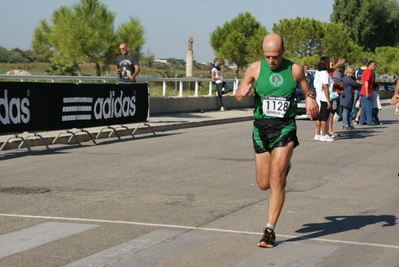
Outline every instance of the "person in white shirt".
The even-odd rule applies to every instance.
[[[219,58],[215,58],[214,61],[214,65],[211,70],[211,79],[215,81],[217,90],[218,98],[218,102],[221,111],[224,111],[225,109],[223,105],[222,98],[223,94],[234,91],[233,90],[233,88],[225,82],[222,74],[223,70],[221,64],[221,62]]]
[[[378,114],[382,107],[381,106],[380,98],[379,93],[379,86],[378,84],[374,84],[372,94],[372,118],[373,120],[372,124],[376,125],[380,125],[382,124],[379,119]]]
[[[326,134],[327,128],[327,121],[330,114],[331,107],[331,103],[329,95],[333,88],[333,83],[332,79],[328,74],[328,70],[330,65],[330,61],[328,57],[322,57],[317,65],[317,69],[314,76],[314,85],[316,92],[316,101],[319,107],[319,113],[316,119],[316,132],[314,138],[314,140],[326,142],[330,142],[335,140]]]

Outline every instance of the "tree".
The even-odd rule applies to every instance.
[[[386,73],[391,74],[398,75],[399,65],[399,48],[389,47],[377,47],[375,51],[375,55],[373,59],[377,62],[377,69],[376,69],[378,73]]]
[[[144,36],[145,30],[141,24],[139,18],[130,17],[130,21],[119,26],[117,32],[117,36],[119,43],[123,42],[127,44],[129,48],[129,52],[135,55],[139,60],[143,55],[143,51],[142,53],[143,46],[145,42]]]
[[[49,62],[52,56],[52,46],[50,43],[49,37],[51,33],[51,28],[48,23],[44,20],[40,20],[39,25],[34,31],[31,47],[35,55],[38,59],[45,62]]]
[[[267,33],[266,28],[261,25],[250,13],[246,12],[240,14],[229,22],[225,22],[222,27],[218,26],[210,35],[210,45],[214,51],[215,55],[223,60],[224,59],[231,63],[235,63],[237,66],[235,73],[237,79],[239,70],[246,65],[263,57],[262,44],[263,39]]]
[[[294,57],[301,58],[307,56],[311,56],[315,54],[319,54],[321,51],[321,46],[323,38],[324,38],[325,30],[323,23],[314,19],[304,18],[298,17],[294,19],[284,19],[279,21],[279,24],[274,23],[273,28],[273,32],[279,33],[285,39],[286,53],[285,51],[287,57]]]
[[[273,31],[278,33],[284,38],[286,50],[285,55],[292,60],[300,64],[306,64],[311,66],[315,66],[319,60],[321,55],[325,55],[336,58],[345,57],[349,62],[353,61],[356,62],[360,61],[362,48],[353,43],[348,33],[340,23],[327,23],[308,18],[300,18],[298,17],[294,19],[286,19],[280,20],[279,24],[273,24]]]
[[[374,51],[377,46],[390,46],[394,47],[398,45],[399,41],[399,37],[397,33],[399,29],[399,6],[397,0],[371,0],[367,1],[355,0],[335,0],[333,6],[333,11],[330,18],[332,22],[338,22],[343,24],[345,29],[349,32],[351,38],[357,45],[362,46],[367,50]]]
[[[107,10],[107,6],[103,4],[98,0],[81,0],[76,4],[69,7],[63,6],[53,12],[51,19],[52,27],[43,19],[35,30],[32,43],[32,47],[35,53],[49,59],[64,65],[73,65],[77,71],[78,75],[82,75],[79,64],[83,62],[94,62],[97,76],[101,76],[101,64],[108,64],[114,61],[119,51],[116,50],[118,46],[118,41],[129,34],[137,39],[142,41],[135,43],[137,51],[140,51],[144,42],[143,38],[144,30],[139,23],[133,19],[128,23],[124,24],[118,29],[118,33],[115,33],[113,24],[115,17],[114,13]],[[139,28],[136,32],[135,26]]]
[[[329,57],[333,57],[337,59],[343,57],[345,58],[347,62],[361,62],[361,55],[363,48],[355,44],[350,37],[349,32],[344,28],[343,24],[339,23],[323,23],[325,31],[321,46],[321,55],[328,55]]]

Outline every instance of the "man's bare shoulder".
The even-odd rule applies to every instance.
[[[300,79],[300,78],[304,77],[304,71],[303,66],[300,65],[296,63],[293,63],[292,66],[292,72],[293,76],[295,79],[296,80]]]
[[[247,74],[254,78],[257,78],[260,70],[260,61],[256,61],[256,62],[251,63],[248,67],[246,71],[246,75]]]

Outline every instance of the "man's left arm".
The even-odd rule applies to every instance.
[[[399,81],[397,81],[396,84],[395,88],[394,93],[391,99],[391,104],[393,105],[397,105],[395,104],[399,103]]]
[[[137,65],[134,65],[134,72],[130,78],[130,80],[134,81],[135,80],[137,75],[138,75],[140,71],[140,67],[138,63]]]
[[[315,99],[309,96],[308,97],[309,93],[314,94],[306,80],[303,69],[303,67],[297,64],[293,64],[292,67],[292,71],[294,79],[301,89],[306,101],[306,113],[310,118],[311,120],[317,117],[319,110]]]

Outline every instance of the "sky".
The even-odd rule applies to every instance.
[[[154,54],[155,59],[174,58],[185,60],[188,47],[187,41],[190,37],[194,38],[193,49],[195,62],[212,62],[214,57],[213,49],[209,45],[210,34],[219,26],[237,17],[239,13],[248,12],[270,32],[274,23],[278,24],[281,19],[293,19],[297,17],[312,18],[324,22],[329,22],[334,0],[280,0],[274,1],[262,0],[141,0],[99,0],[107,6],[108,10],[115,13],[115,29],[123,23],[128,22],[130,17],[138,18],[145,29],[145,43],[143,49],[144,55]],[[44,19],[49,22],[54,11],[62,6],[72,6],[81,0],[0,0],[0,46],[10,49],[17,48],[24,50],[30,49],[34,30],[38,27],[40,20]]]

